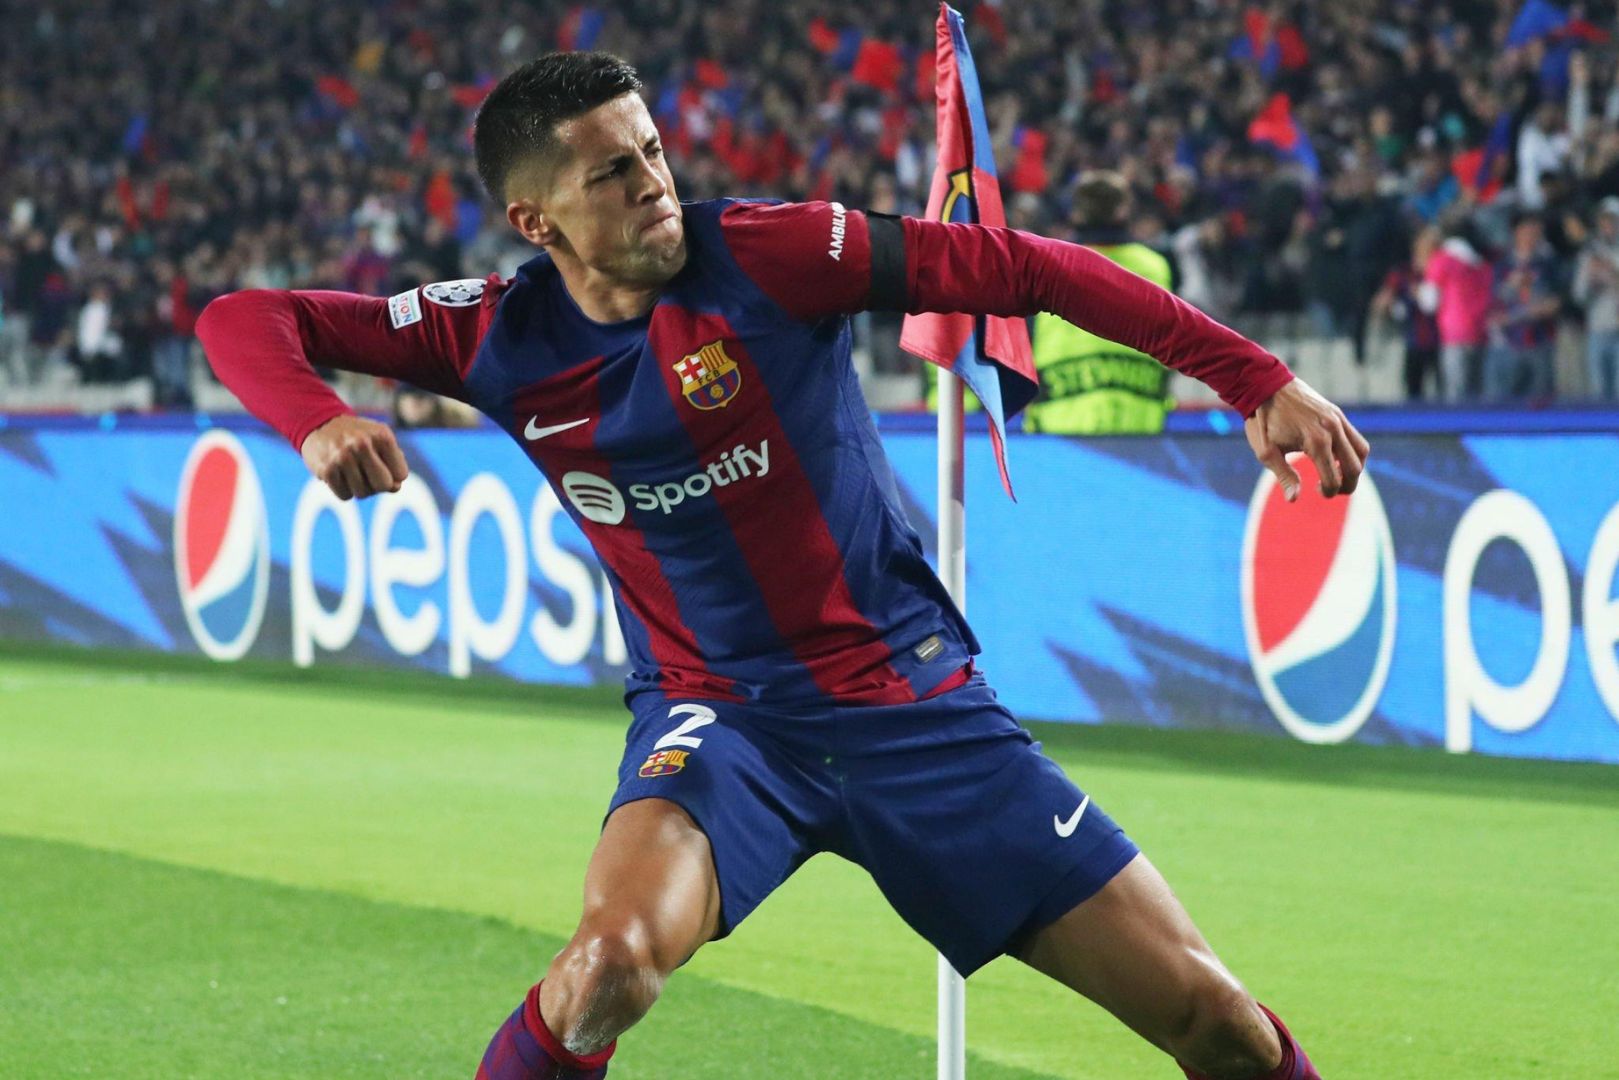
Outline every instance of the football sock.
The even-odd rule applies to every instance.
[[[1304,1050],[1292,1036],[1281,1020],[1269,1009],[1262,1004],[1258,1006],[1277,1030],[1282,1050],[1282,1060],[1275,1069],[1262,1075],[1255,1076],[1251,1080],[1321,1080],[1321,1076],[1310,1061]],[[1183,1064],[1181,1068],[1189,1080],[1211,1080],[1206,1075],[1194,1071]]]
[[[546,1025],[540,1013],[540,984],[536,984],[528,993],[525,1000],[502,1025],[490,1043],[478,1069],[475,1080],[605,1080],[607,1064],[616,1047],[616,1040],[601,1051],[586,1057],[570,1053]]]

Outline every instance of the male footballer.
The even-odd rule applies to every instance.
[[[1026,316],[1045,310],[1205,381],[1244,416],[1252,448],[1293,497],[1300,481],[1283,454],[1308,452],[1327,496],[1354,491],[1369,446],[1339,412],[1262,349],[1086,248],[1005,229],[864,214],[835,203],[781,204],[733,200],[681,204],[634,69],[607,53],[550,53],[506,76],[481,106],[474,135],[478,172],[513,227],[541,251],[512,277],[431,284],[385,300],[332,292],[244,291],[214,301],[197,327],[217,374],[254,413],[286,436],[340,499],[398,490],[408,467],[389,427],[354,416],[311,369],[319,364],[393,378],[473,404],[506,430],[559,493],[610,579],[630,658],[626,700],[632,719],[615,793],[585,877],[583,914],[575,934],[493,1038],[476,1072],[480,1080],[605,1078],[618,1037],[650,1010],[670,974],[706,943],[725,936],[813,853],[832,851],[866,868],[897,912],[966,976],[1006,952],[1100,1004],[1196,1078],[1302,1080],[1319,1076],[1284,1024],[1255,1000],[1213,954],[1159,873],[1113,820],[1033,744],[971,662],[979,643],[929,567],[904,511],[850,361],[849,314],[870,309]],[[764,1065],[740,1061],[728,1075],[757,1075]]]

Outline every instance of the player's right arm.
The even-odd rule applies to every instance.
[[[491,277],[479,303],[451,307],[426,299],[419,288],[388,300],[332,291],[248,290],[222,296],[208,305],[198,322],[197,333],[214,372],[251,413],[281,433],[301,453],[309,470],[343,500],[398,489],[409,472],[393,432],[385,425],[359,417],[315,372],[316,365],[400,380],[443,395],[464,399],[464,377],[474,357],[500,284]]]

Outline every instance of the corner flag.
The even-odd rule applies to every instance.
[[[1006,222],[980,90],[961,15],[942,2],[936,26],[936,94],[938,155],[926,213],[928,220],[1004,226]],[[1039,389],[1026,326],[1020,318],[926,313],[905,316],[900,344],[902,348],[960,377],[984,405],[1003,485],[1012,494],[1005,454],[1004,421],[1031,401]]]

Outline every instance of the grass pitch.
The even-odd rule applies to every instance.
[[[348,671],[317,671],[14,649],[0,654],[0,1077],[25,1078],[470,1077],[487,1037],[569,933],[579,908],[579,883],[612,783],[626,716],[609,695]],[[1330,1080],[1614,1076],[1619,1050],[1619,770],[1355,747],[1321,748],[1236,736],[1034,725],[1050,751],[1153,855],[1226,961],[1295,1027]],[[932,1076],[934,961],[857,868],[825,856],[814,860],[726,941],[700,952],[615,1057],[614,1080],[751,1077],[871,1080]],[[968,983],[972,1080],[1110,1080],[1178,1076],[1173,1066],[1093,1007],[1005,959]]]

